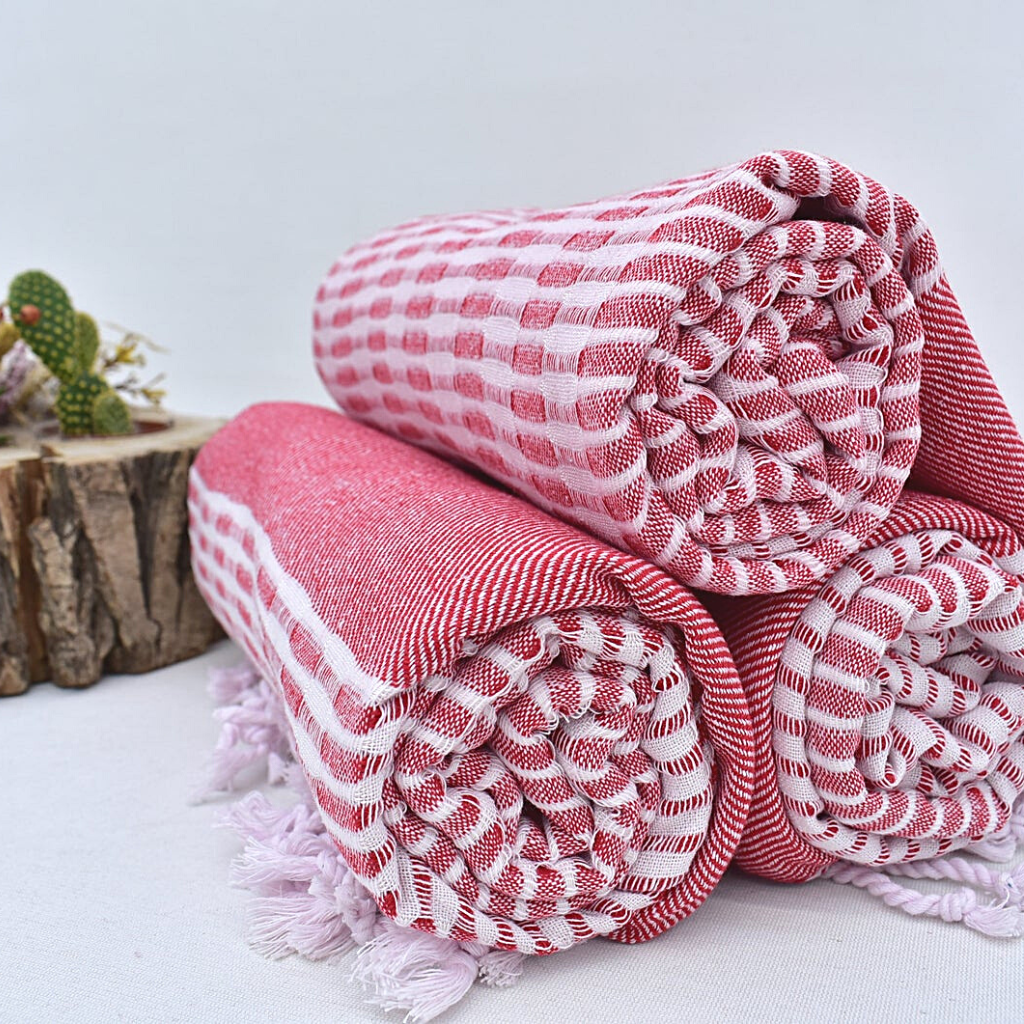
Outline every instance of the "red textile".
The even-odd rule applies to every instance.
[[[1024,556],[1017,532],[987,514],[952,500],[907,491],[872,543],[823,583],[793,594],[717,601],[716,612],[737,664],[752,710],[756,764],[753,803],[736,859],[743,869],[774,879],[797,882],[812,878],[837,859],[876,866],[931,858],[1006,834],[1012,806],[1024,789]]]
[[[735,848],[748,808],[752,767],[751,724],[735,668],[716,625],[690,591],[639,559],[616,550],[456,468],[331,411],[293,404],[269,404],[249,409],[206,444],[192,469],[190,509],[194,569],[199,587],[227,631],[283,696],[299,759],[326,825],[347,862],[386,914],[405,925],[460,940],[531,953],[549,953],[601,933],[630,943],[653,937],[696,908],[713,888]]]
[[[898,499],[916,457],[917,486],[967,500],[1021,529],[1024,449],[941,271],[932,236],[909,202],[835,160],[785,150],[639,192],[558,210],[520,210],[422,219],[355,246],[334,265],[318,292],[314,316],[314,357],[329,391],[348,413],[403,438],[473,463],[539,505],[644,558],[691,586],[732,595],[784,592],[824,579],[873,533]]]

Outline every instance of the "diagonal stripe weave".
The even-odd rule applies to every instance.
[[[751,813],[736,858],[744,870],[791,883],[810,879],[838,860],[876,867],[930,859],[1007,836],[1013,805],[1024,789],[1024,553],[1015,530],[964,503],[907,491],[874,541],[822,584],[793,594],[737,600],[720,599],[716,612],[735,657],[752,710],[757,766]]]
[[[909,202],[835,160],[785,150],[647,190],[557,210],[532,209],[420,219],[353,247],[333,266],[318,291],[314,314],[314,354],[326,388],[347,413],[408,440],[474,464],[537,504],[658,565],[687,585],[734,596],[796,590],[824,577],[860,548],[894,506],[915,461],[918,486],[974,503],[1020,527],[1024,449],[942,272],[931,234]],[[976,494],[962,493],[965,472],[974,478]]]
[[[386,915],[407,926],[465,942],[530,953],[551,953],[598,934],[633,943],[656,935],[702,904],[730,860],[747,814],[753,758],[749,715],[733,662],[713,621],[691,592],[650,565],[605,544],[436,458],[326,409],[273,403],[249,409],[204,446],[193,468],[190,493],[191,540],[197,584],[225,628],[282,696],[296,751],[327,829],[352,870]]]

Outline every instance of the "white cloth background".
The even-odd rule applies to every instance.
[[[261,398],[326,400],[309,357],[310,306],[318,278],[341,249],[372,231],[420,213],[527,204],[560,204],[638,187],[783,145],[827,152],[909,195],[931,223],[965,312],[1017,419],[1024,419],[1024,361],[1020,357],[1020,252],[1024,218],[1017,179],[1023,163],[1021,42],[1024,6],[987,1],[681,4],[676,0],[520,0],[516,3],[332,4],[310,0],[180,0],[174,3],[40,1],[3,5],[0,110],[5,152],[0,164],[0,284],[27,266],[44,266],[64,280],[81,307],[145,332],[171,350],[152,364],[167,371],[174,408],[225,415]],[[269,964],[245,947],[243,895],[225,884],[235,838],[210,829],[214,809],[186,803],[216,734],[201,660],[145,677],[109,679],[83,694],[43,686],[0,704],[0,1021],[9,1024],[112,1022],[356,1022],[389,1019],[364,1008],[340,969],[295,960]],[[962,928],[908,919],[860,893],[821,882],[793,890],[730,875],[706,906],[671,934],[640,948],[599,942],[529,965],[521,985],[505,991],[476,990],[446,1020],[476,1024],[504,1021],[1020,1021],[1024,1015],[1024,943],[991,941]],[[206,661],[233,661],[227,644]]]
[[[0,1021],[11,1024],[176,1024],[240,1024],[353,1024],[399,1020],[365,1006],[343,967],[299,960],[267,961],[245,943],[245,893],[227,886],[229,862],[241,846],[232,834],[211,828],[218,804],[191,806],[188,799],[218,733],[205,687],[209,666],[237,662],[239,652],[226,641],[203,657],[142,677],[110,677],[88,691],[62,691],[46,683],[0,705]],[[908,918],[860,892],[823,881],[789,888],[730,873],[705,905],[669,934],[634,948],[597,940],[557,956],[531,960],[519,984],[499,991],[478,986],[442,1020],[446,1024],[664,1021],[717,1022],[1020,1021],[1024,1010],[1024,941],[988,939],[959,926]]]

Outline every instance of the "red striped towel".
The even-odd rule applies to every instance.
[[[872,543],[823,583],[793,594],[721,601],[718,612],[751,704],[756,762],[754,800],[736,862],[748,871],[792,883],[810,879],[838,861],[884,869],[937,858],[954,850],[973,850],[993,856],[1002,840],[1007,856],[1024,833],[1024,822],[1013,807],[1024,788],[1024,554],[1017,532],[990,516],[956,501],[907,491]]]
[[[408,440],[461,458],[508,484],[531,501],[656,564],[688,585],[733,595],[783,592],[823,579],[862,545],[894,506],[914,463],[918,487],[968,500],[1020,527],[1024,450],[941,270],[932,236],[908,201],[838,162],[804,153],[775,151],[723,169],[597,202],[550,211],[535,209],[429,218],[388,231],[346,253],[319,287],[314,316],[315,361],[331,394],[348,413]]]
[[[457,940],[531,953],[549,953],[599,934],[630,943],[655,936],[700,905],[722,874],[743,828],[750,796],[752,728],[735,668],[716,626],[691,592],[655,569],[432,457],[330,411],[292,404],[254,406],[205,445],[193,469],[189,502],[196,581],[222,624],[283,697],[294,746],[326,826],[350,867],[385,914],[402,924]]]

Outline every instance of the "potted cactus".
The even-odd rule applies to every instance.
[[[87,313],[76,311],[65,289],[46,273],[33,269],[12,280],[0,323],[0,485],[0,695],[22,692],[31,682],[50,679],[63,686],[84,686],[96,681],[105,671],[142,672],[200,653],[220,634],[196,588],[189,567],[186,504],[188,470],[197,450],[221,421],[168,414],[158,407],[162,393],[153,383],[141,385],[134,375],[112,382],[111,370],[140,364],[137,335],[126,334],[107,352],[98,323]],[[129,404],[124,397],[146,401],[145,407]]]

